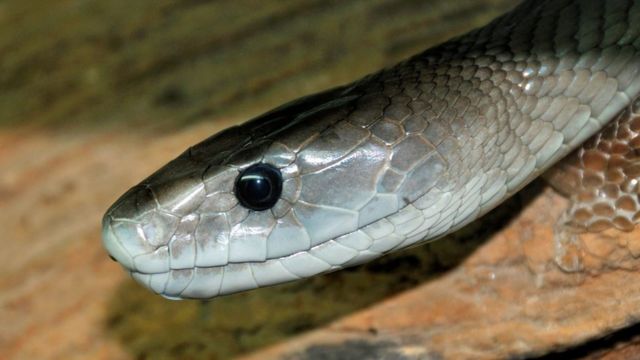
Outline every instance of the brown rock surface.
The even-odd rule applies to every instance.
[[[198,140],[202,131],[214,130],[203,126],[168,136],[159,134],[129,135],[116,131],[86,132],[56,132],[34,128],[14,130],[4,129],[0,134],[0,226],[2,230],[0,258],[0,317],[4,325],[0,328],[0,359],[88,358],[103,359],[128,358],[127,353],[108,333],[104,325],[108,310],[109,296],[126,277],[118,265],[108,260],[100,244],[99,222],[105,208],[121,190],[161,164],[167,158],[182,150],[184,144]],[[135,168],[115,165],[135,162]],[[105,177],[106,170],[115,176]]]

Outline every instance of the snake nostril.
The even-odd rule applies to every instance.
[[[117,262],[117,261],[113,256],[109,255],[109,257],[112,261]]]

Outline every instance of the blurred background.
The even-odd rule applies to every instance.
[[[517,0],[273,0],[171,0],[102,1],[94,0],[1,0],[0,9],[0,265],[0,359],[43,358],[99,358],[106,359],[187,358],[225,359],[244,354],[313,328],[423,282],[464,258],[477,244],[448,245],[442,242],[399,253],[365,266],[301,282],[236,295],[207,302],[165,300],[136,285],[103,251],[100,241],[100,222],[103,212],[122,193],[190,145],[230,125],[244,121],[286,101],[356,79],[487,22],[514,5]]]

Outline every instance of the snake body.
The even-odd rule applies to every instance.
[[[606,127],[638,98],[640,91],[640,0],[529,0],[485,26],[355,82],[288,103],[242,125],[225,130],[192,147],[122,196],[107,212],[103,221],[103,242],[108,252],[142,284],[168,298],[207,298],[298,279],[358,264],[398,249],[444,236],[485,214]],[[249,209],[238,200],[235,187],[239,175],[254,164],[267,164],[282,173],[282,191],[272,208],[260,210]]]

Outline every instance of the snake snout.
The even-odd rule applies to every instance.
[[[124,195],[108,210],[103,219],[102,239],[103,243],[109,254],[113,258],[128,270],[146,273],[166,272],[169,268],[169,254],[167,245],[178,222],[178,217],[159,210],[153,195],[147,187],[139,186],[132,189]]]
[[[136,269],[133,260],[133,259],[123,245],[119,238],[115,234],[113,230],[113,225],[114,221],[110,217],[106,216],[103,218],[102,237],[103,244],[109,255],[109,257],[119,263],[126,268],[130,270]]]

